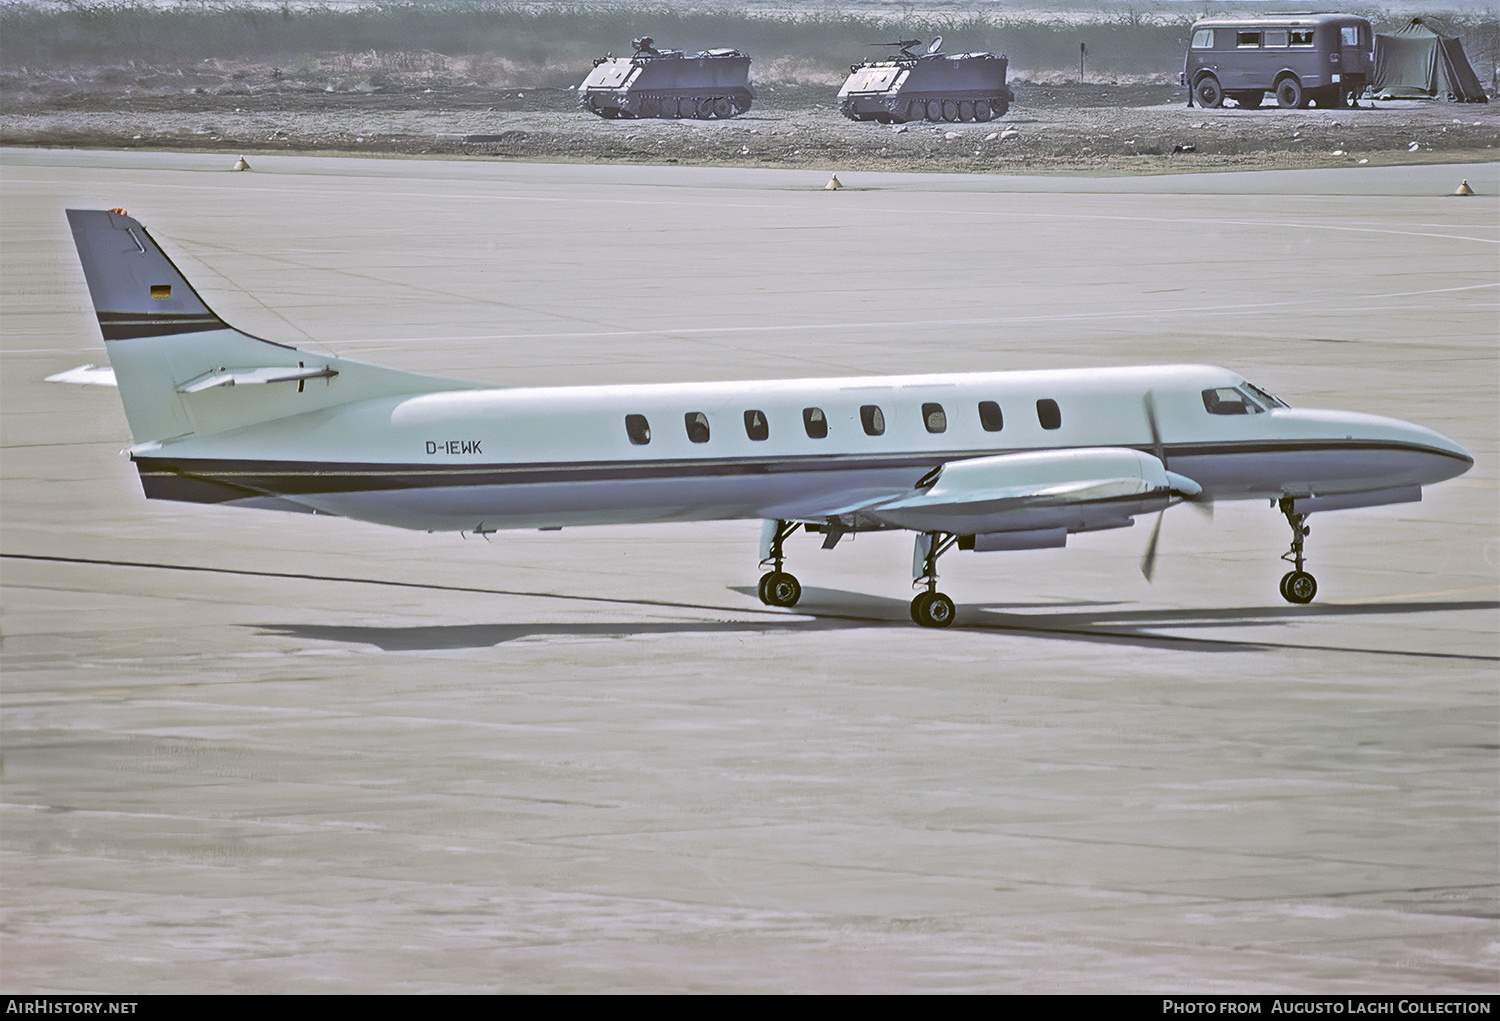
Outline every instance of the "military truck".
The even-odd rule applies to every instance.
[[[1374,77],[1373,34],[1371,23],[1363,17],[1339,14],[1282,14],[1240,19],[1220,18],[1199,20],[1193,26],[1180,83],[1188,89],[1188,106],[1218,108],[1226,97],[1242,108],[1259,108],[1269,92],[1282,109],[1304,108],[1311,102],[1322,108],[1347,107]]]
[[[634,51],[630,57],[606,56],[598,59],[578,90],[580,107],[605,119],[636,118],[729,118],[748,111],[754,98],[748,84],[750,57],[734,49],[711,49],[689,56],[678,50],[657,49],[651,36],[631,41]]]
[[[942,37],[937,37],[923,53],[914,52],[922,40],[903,40],[873,45],[898,47],[894,56],[853,65],[838,95],[840,111],[851,120],[887,123],[914,121],[988,121],[1007,112],[1015,96],[1006,83],[1008,58],[987,53],[942,54]]]

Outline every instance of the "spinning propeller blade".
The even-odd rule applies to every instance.
[[[1149,540],[1141,561],[1141,572],[1148,582],[1152,581],[1158,543],[1164,516],[1164,510],[1159,512]]]
[[[1150,432],[1152,444],[1152,452],[1162,464],[1164,468],[1168,467],[1164,446],[1159,427],[1153,391],[1147,390],[1143,397],[1143,407]]]
[[[1173,481],[1170,497],[1189,504],[1212,520],[1213,516],[1212,502],[1197,484],[1168,470],[1168,477]],[[1143,397],[1143,407],[1151,438],[1151,453],[1167,468],[1167,457],[1160,429],[1153,391],[1147,390]],[[1152,579],[1162,522],[1166,507],[1159,513],[1141,563],[1141,571],[1148,581]]]

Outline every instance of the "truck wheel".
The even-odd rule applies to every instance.
[[[1278,104],[1282,109],[1295,109],[1303,107],[1305,103],[1304,93],[1298,79],[1288,77],[1277,84],[1275,92]]]
[[[1210,74],[1199,80],[1195,87],[1194,94],[1198,105],[1203,108],[1217,108],[1221,106],[1224,96],[1222,88],[1218,80]]]

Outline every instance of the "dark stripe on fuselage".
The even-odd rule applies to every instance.
[[[241,499],[250,494],[287,496],[480,486],[702,479],[797,473],[910,469],[919,475],[942,463],[975,458],[1032,452],[1039,448],[990,449],[975,450],[735,458],[490,464],[484,465],[283,461],[255,459],[175,459],[147,456],[134,457],[148,497],[214,503]],[[1294,440],[1166,445],[1164,451],[1169,465],[1177,458],[1189,458],[1364,451],[1395,451],[1444,455],[1467,465],[1471,460],[1440,448],[1394,441]]]

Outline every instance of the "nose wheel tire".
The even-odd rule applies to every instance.
[[[1317,589],[1316,581],[1311,574],[1303,571],[1293,571],[1286,574],[1282,579],[1280,585],[1280,593],[1287,601],[1297,604],[1307,604],[1315,597]]]
[[[952,599],[940,592],[924,592],[915,597],[911,604],[911,618],[917,624],[928,627],[943,628],[952,624],[956,614],[956,608]]]
[[[800,600],[801,586],[797,579],[789,573],[780,571],[773,571],[761,577],[758,589],[760,600],[767,605],[782,607],[792,607]]]

